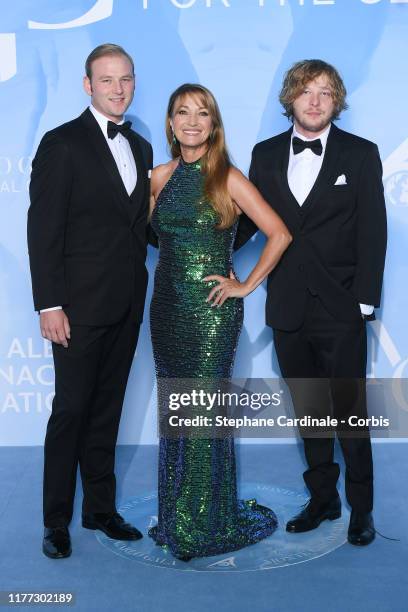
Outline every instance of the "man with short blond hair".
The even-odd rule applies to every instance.
[[[30,188],[31,203],[28,215],[28,241],[35,310],[39,311],[42,335],[52,342],[55,372],[55,395],[45,441],[44,486],[44,526],[43,553],[52,558],[63,558],[72,554],[68,526],[72,517],[77,468],[80,467],[83,489],[82,523],[85,528],[101,530],[113,539],[136,540],[143,536],[138,530],[125,522],[116,510],[114,465],[116,441],[125,390],[142,320],[147,280],[145,264],[149,184],[148,175],[152,165],[152,147],[124,121],[124,114],[132,102],[135,88],[133,60],[119,45],[105,44],[94,49],[87,60],[83,84],[92,104],[81,116],[45,134],[34,157]]]

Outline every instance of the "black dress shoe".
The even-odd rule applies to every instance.
[[[288,522],[286,526],[286,531],[293,533],[307,532],[318,527],[323,520],[334,520],[341,517],[341,502],[338,496],[331,501],[325,504],[320,504],[311,499],[302,511]]]
[[[117,513],[111,513],[105,514],[95,513],[95,514],[82,515],[82,526],[85,528],[94,530],[98,529],[105,533],[109,538],[127,541],[140,539],[143,537],[141,532],[130,524],[125,522],[123,518]]]
[[[372,516],[370,512],[363,513],[352,510],[348,532],[348,542],[354,545],[361,546],[370,544],[375,539],[375,530]]]
[[[69,557],[72,553],[70,535],[67,527],[46,528],[44,530],[44,535],[42,547],[43,553],[50,558],[56,559]]]

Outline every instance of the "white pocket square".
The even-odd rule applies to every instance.
[[[342,175],[338,176],[334,185],[347,185],[346,177],[343,173]]]

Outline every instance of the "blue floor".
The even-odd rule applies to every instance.
[[[71,591],[77,596],[73,610],[102,612],[110,610],[148,612],[189,610],[193,612],[210,611],[301,611],[406,611],[408,607],[408,539],[405,521],[408,486],[408,447],[406,443],[374,445],[376,482],[375,517],[377,529],[387,536],[400,539],[396,542],[377,537],[372,545],[361,549],[345,544],[330,553],[307,562],[263,571],[209,573],[173,570],[140,563],[115,555],[95,538],[95,533],[80,527],[80,490],[77,495],[76,511],[71,526],[73,553],[69,559],[53,561],[41,554],[42,525],[41,510],[42,450],[38,447],[0,448],[0,591],[46,592]],[[238,449],[239,474],[241,482],[260,482],[303,492],[301,476],[304,466],[299,448],[294,445],[241,445]],[[118,447],[117,456],[118,502],[155,490],[157,447],[127,447]],[[49,610],[65,609],[60,606],[46,605]]]

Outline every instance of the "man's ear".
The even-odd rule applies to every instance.
[[[84,76],[83,81],[83,87],[86,93],[90,96],[92,96],[92,87],[91,82],[88,76]]]

